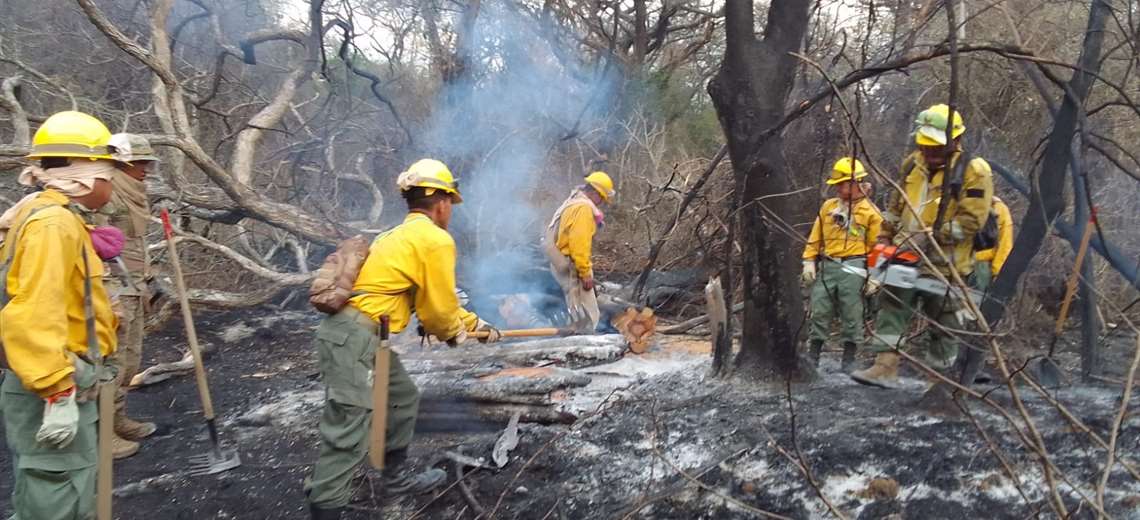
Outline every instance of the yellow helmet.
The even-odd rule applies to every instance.
[[[70,157],[96,159],[112,159],[111,151],[108,145],[112,134],[101,121],[94,117],[85,113],[74,111],[63,111],[50,116],[37,130],[33,138],[32,150],[27,159],[40,159],[50,157]]]
[[[835,185],[842,182],[862,179],[869,176],[863,165],[859,160],[849,157],[843,157],[836,162],[833,167],[830,178],[825,182],[829,185]]]
[[[920,146],[939,146],[946,145],[946,130],[950,110],[947,104],[936,104],[921,112],[916,119],[915,123],[916,127],[915,135],[916,143]],[[953,116],[952,138],[957,138],[965,132],[964,120],[956,109]]]
[[[611,198],[616,194],[612,179],[605,172],[599,171],[595,171],[585,177],[585,182],[594,188],[601,196],[604,201],[609,202]]]
[[[458,189],[458,182],[445,164],[435,159],[422,159],[412,164],[408,169],[400,174],[397,180],[398,187],[402,193],[416,187],[426,188],[425,193],[429,196],[434,194],[436,189],[442,190],[452,196],[453,203],[458,204],[462,202],[462,198]]]

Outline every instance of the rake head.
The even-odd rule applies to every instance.
[[[190,464],[189,474],[193,476],[201,476],[215,474],[239,467],[241,464],[240,456],[236,450],[228,450],[216,449],[205,455],[192,456],[189,458]]]

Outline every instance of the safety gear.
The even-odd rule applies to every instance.
[[[429,217],[420,213],[410,213],[400,225],[376,237],[369,248],[369,253],[352,288],[357,295],[350,299],[348,306],[363,312],[377,323],[383,314],[389,315],[391,332],[394,336],[404,330],[410,321],[413,309],[427,333],[442,339],[455,337],[462,330],[473,331],[479,317],[460,306],[455,290],[456,245],[450,234],[434,224]]]
[[[819,275],[810,288],[810,307],[809,338],[813,340],[826,341],[829,337],[833,320],[840,321],[840,340],[861,344],[864,336],[864,299],[861,292],[866,278],[846,272],[844,268],[849,266],[860,268],[866,265],[863,258],[851,258],[842,263],[829,259],[821,261],[817,267]]]
[[[1013,224],[1010,209],[1005,203],[995,196],[992,200],[993,211],[997,216],[998,231],[996,247],[975,252],[975,260],[979,262],[987,262],[991,263],[992,276],[996,276],[1004,265],[1012,249],[1013,243]]]
[[[47,157],[64,157],[98,159],[112,159],[111,150],[108,145],[112,134],[101,121],[90,115],[75,111],[63,111],[52,115],[38,128],[33,137],[33,147],[27,159],[41,159]]]
[[[319,456],[310,477],[303,485],[311,506],[324,510],[335,510],[348,504],[352,494],[352,478],[367,456],[372,415],[372,389],[365,377],[372,367],[378,340],[378,323],[367,315],[347,305],[341,312],[324,318],[316,332],[315,344],[321,377],[326,387],[326,398],[318,429],[320,441]],[[387,426],[385,445],[388,449],[386,466],[399,462],[392,452],[409,446],[413,437],[420,398],[417,388],[405,369],[397,352],[392,350],[389,357]]]
[[[353,288],[369,252],[368,243],[363,236],[357,235],[338,243],[334,252],[327,256],[316,273],[310,285],[309,294],[309,302],[316,309],[327,314],[334,314],[344,307],[353,294]]]
[[[873,278],[869,278],[864,285],[863,294],[868,297],[872,296],[880,290],[882,286],[882,282]]]
[[[312,504],[309,507],[311,520],[341,520],[344,511],[344,507],[327,509],[319,508]]]
[[[857,181],[867,177],[868,175],[862,163],[856,159],[848,157],[840,158],[834,165],[830,177],[825,183],[829,185],[835,185],[840,183],[854,180]]]
[[[114,431],[117,436],[129,441],[138,441],[149,437],[155,433],[157,429],[157,425],[152,422],[141,422],[131,418],[124,413],[117,411],[114,421]]]
[[[801,277],[802,282],[806,285],[810,285],[813,284],[817,276],[816,260],[803,260],[803,267]]]
[[[138,442],[125,439],[116,434],[112,434],[111,442],[113,459],[116,460],[124,459],[132,456],[138,453],[140,446]]]
[[[551,264],[551,271],[563,292],[571,325],[584,332],[594,331],[600,319],[600,312],[595,291],[584,287],[583,280],[593,278],[591,255],[592,240],[597,230],[599,210],[589,198],[579,190],[574,190],[555,212],[543,238],[543,250]]]
[[[824,342],[823,340],[811,340],[809,345],[810,349],[809,355],[814,367],[818,367],[821,355]]]
[[[425,194],[429,196],[433,195],[436,189],[442,190],[452,196],[453,203],[458,204],[462,202],[462,198],[458,189],[458,182],[445,164],[440,161],[432,159],[421,159],[413,164],[398,176],[397,183],[401,192],[407,191],[415,187],[425,188]]]
[[[66,448],[70,444],[77,434],[79,425],[79,413],[77,405],[75,388],[73,387],[44,399],[43,419],[41,426],[35,436],[36,441],[53,448],[60,449]]]
[[[812,229],[802,255],[805,260],[817,258],[822,254],[828,257],[839,259],[867,255],[873,247],[881,231],[883,219],[875,205],[868,198],[861,198],[856,201],[850,202],[833,197],[824,202],[814,220]],[[842,214],[842,219],[835,217]]]
[[[10,298],[0,311],[0,338],[11,370],[26,388],[45,398],[73,387],[74,365],[68,357],[60,355],[60,349],[78,354],[86,354],[88,349],[84,305],[84,264],[81,243],[90,259],[91,297],[95,317],[96,337],[104,355],[110,355],[117,346],[116,329],[117,325],[103,281],[104,265],[98,261],[85,225],[76,215],[66,209],[68,198],[54,190],[46,190],[26,204],[13,219],[19,236],[9,236],[0,247],[0,259],[10,259],[5,277],[6,291],[0,288],[0,297]],[[44,309],[59,313],[46,316]]]
[[[585,177],[585,182],[596,190],[605,202],[609,202],[616,193],[614,189],[614,184],[610,176],[604,172],[600,171],[595,171]]]
[[[126,237],[122,231],[112,226],[97,226],[89,230],[89,234],[95,251],[98,257],[103,260],[107,261],[118,257],[122,250],[126,241]]]
[[[899,354],[892,352],[882,352],[877,355],[874,364],[867,369],[853,372],[849,376],[857,382],[862,384],[884,388],[894,388],[898,380],[898,374]]]
[[[950,107],[945,104],[937,104],[919,113],[915,121],[916,128],[915,133],[916,143],[920,146],[939,146],[947,144],[946,137],[947,124],[950,119]],[[953,127],[951,131],[951,138],[958,138],[966,129],[960,113],[956,110],[953,115]]]
[[[841,370],[845,373],[850,373],[855,368],[856,354],[858,346],[852,342],[843,342],[843,350],[841,362]]]
[[[961,169],[962,181],[958,196],[947,202],[942,222],[951,226],[933,234],[940,243],[949,238],[953,239],[955,221],[963,239],[944,243],[942,247],[953,266],[945,265],[941,256],[923,247],[934,265],[923,269],[935,269],[948,276],[952,266],[963,277],[968,276],[973,268],[973,235],[981,228],[988,217],[993,193],[993,179],[989,164],[981,158],[973,158]],[[962,156],[962,152],[955,152],[948,166],[932,172],[928,170],[920,152],[915,152],[904,161],[901,184],[906,196],[896,190],[891,192],[889,202],[884,212],[884,220],[882,236],[901,246],[905,237],[924,235],[923,230],[932,227],[936,218],[942,192],[943,174],[954,170]],[[911,206],[918,214],[918,219],[911,210]]]
[[[154,153],[153,149],[146,138],[140,135],[123,133],[110,135],[109,144],[112,148],[112,158],[120,162],[129,163],[139,161],[148,161],[159,162],[160,160]]]
[[[486,331],[490,334],[484,338],[479,338],[479,343],[494,343],[500,341],[502,336],[500,331],[489,323],[479,318],[476,328],[476,331]]]

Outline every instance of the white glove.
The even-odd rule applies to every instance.
[[[801,277],[802,280],[805,285],[809,285],[813,284],[816,278],[816,262],[813,260],[803,260],[803,269]]]
[[[78,430],[79,413],[76,398],[75,387],[55,395],[45,400],[42,424],[35,436],[37,441],[52,448],[59,449],[66,448],[74,439]]]
[[[488,331],[488,337],[482,337],[477,340],[481,343],[494,343],[500,341],[502,336],[500,331],[489,323],[479,318],[476,328],[477,331]]]
[[[868,278],[864,287],[864,295],[869,297],[877,293],[882,286],[882,282],[872,278]]]
[[[468,334],[467,330],[463,327],[461,322],[460,332],[456,336],[446,341],[449,347],[455,347],[465,342],[468,338]]]

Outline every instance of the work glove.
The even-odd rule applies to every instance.
[[[494,343],[500,341],[502,336],[500,331],[489,323],[479,318],[476,328],[476,331],[484,331],[488,332],[488,337],[481,337],[477,340],[481,343]]]
[[[816,262],[813,260],[803,260],[803,270],[801,276],[803,283],[808,286],[812,285],[817,277]]]
[[[465,325],[461,319],[458,320],[459,331],[457,335],[445,341],[449,347],[455,347],[467,341],[468,337],[468,333]]]
[[[119,256],[126,242],[126,238],[123,232],[118,228],[111,226],[95,226],[88,231],[94,248],[100,259],[107,261]]]
[[[868,278],[864,286],[863,290],[864,296],[870,297],[877,293],[882,286],[882,282],[872,278]]]
[[[581,279],[581,285],[584,291],[592,291],[595,287],[593,276],[589,276]]]
[[[74,440],[78,430],[79,414],[76,398],[75,387],[63,391],[45,399],[42,424],[35,437],[38,442],[55,449],[64,449]]]
[[[943,225],[938,236],[939,243],[946,244],[956,244],[966,240],[966,232],[957,221],[953,220]]]

